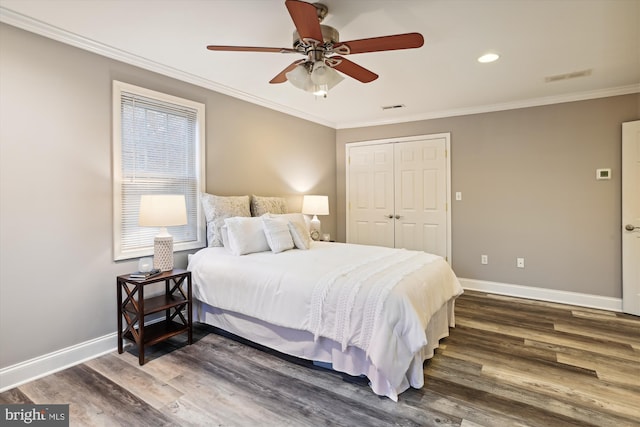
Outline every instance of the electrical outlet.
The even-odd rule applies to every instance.
[[[524,258],[517,258],[517,267],[520,268],[525,268],[525,262]]]
[[[483,255],[485,254],[481,255],[481,264],[486,265],[488,264],[488,255]]]
[[[461,201],[462,199],[462,193],[460,192],[456,192],[455,194],[455,198],[457,201]]]

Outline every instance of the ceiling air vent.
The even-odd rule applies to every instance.
[[[585,77],[591,75],[593,69],[585,69],[587,70],[576,71],[568,73],[549,76],[545,77],[545,82],[547,83],[564,80],[576,78],[581,77]]]
[[[394,105],[382,106],[382,110],[389,110],[405,108],[407,107],[403,104],[398,104]]]

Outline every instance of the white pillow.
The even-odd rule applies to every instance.
[[[265,235],[269,246],[274,253],[278,253],[294,248],[294,243],[288,226],[289,220],[272,218],[266,215],[261,217],[263,222]]]
[[[230,248],[228,236],[228,229],[226,225],[223,225],[220,229],[221,239],[223,243],[223,246],[228,249]]]
[[[281,219],[285,219],[288,221],[300,223],[308,232],[310,229],[310,220],[307,220],[307,216],[300,213],[288,213],[284,214],[264,214],[270,218]]]
[[[243,255],[258,252],[269,251],[270,248],[265,235],[261,218],[251,217],[233,217],[224,219],[227,230],[227,234],[230,252],[236,255]]]
[[[299,249],[309,249],[311,244],[311,240],[309,230],[302,223],[295,221],[288,221],[288,227],[292,237],[295,247]]]

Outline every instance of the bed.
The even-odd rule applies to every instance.
[[[440,339],[448,335],[449,327],[454,326],[454,303],[463,290],[448,263],[441,257],[423,252],[352,244],[308,241],[306,249],[254,250],[240,254],[231,250],[234,244],[225,236],[223,246],[205,248],[190,256],[188,268],[192,273],[193,293],[195,301],[194,320],[214,326],[251,341],[287,354],[316,362],[352,376],[366,376],[373,392],[397,401],[398,395],[410,387],[420,388],[424,385],[423,362],[432,357]],[[241,219],[246,242],[252,243],[256,238],[259,218]],[[282,215],[277,222],[291,226],[292,215]],[[227,218],[224,224],[233,224],[236,218]]]

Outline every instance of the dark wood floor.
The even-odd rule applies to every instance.
[[[140,368],[134,349],[120,355],[115,352],[37,380],[0,394],[0,403],[70,403],[71,425],[121,426],[316,426],[320,425],[375,426],[399,425],[404,426],[640,426],[640,318],[617,313],[478,293],[467,291],[458,301],[456,307],[457,326],[442,343],[435,357],[425,364],[425,387],[419,390],[411,389],[401,395],[398,403],[374,395],[365,384],[344,381],[340,375],[235,341],[203,325],[197,325],[192,346],[186,346],[183,337],[155,346],[146,364]]]

